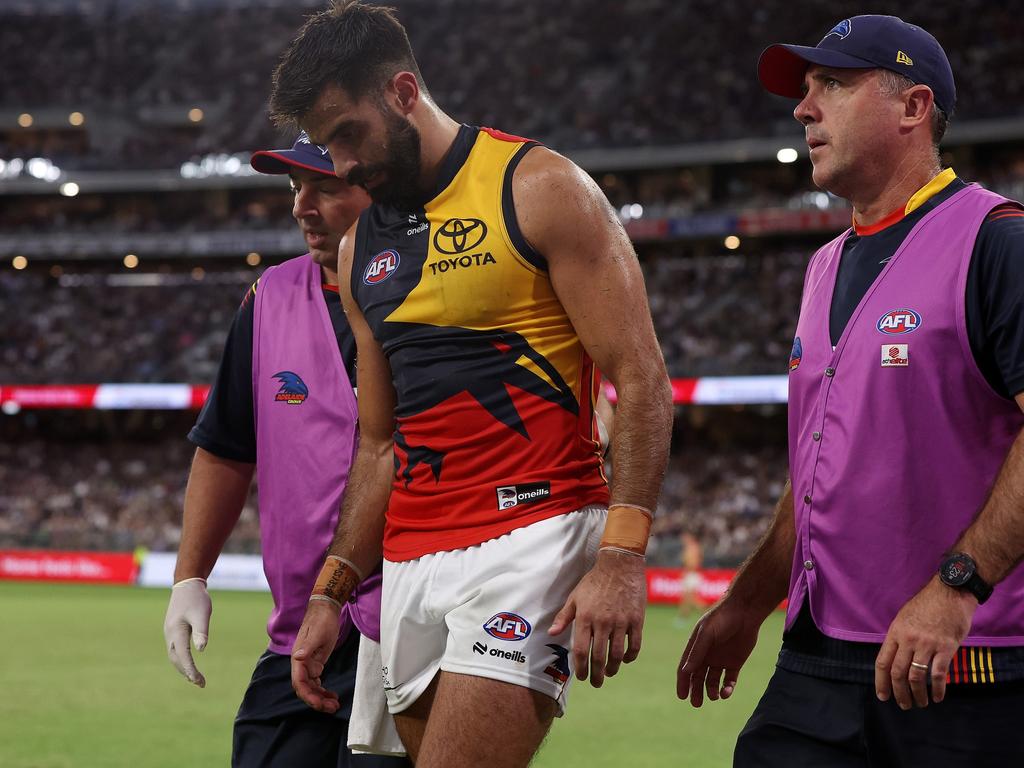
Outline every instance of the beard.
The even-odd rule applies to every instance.
[[[386,108],[382,108],[385,122],[385,161],[355,168],[347,176],[348,183],[364,187],[374,203],[391,206],[400,210],[420,209],[425,201],[426,194],[419,184],[421,165],[421,140],[418,130],[409,122]],[[384,174],[384,181],[370,189],[365,187],[366,182],[379,174]]]

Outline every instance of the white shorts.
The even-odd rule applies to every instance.
[[[605,507],[592,506],[535,523],[481,544],[458,550],[441,552],[402,562],[384,561],[381,618],[382,675],[390,713],[400,713],[416,701],[440,670],[493,679],[540,691],[557,701],[562,715],[571,676],[571,627],[556,637],[548,634],[548,628],[581,578],[593,567],[607,514]]]

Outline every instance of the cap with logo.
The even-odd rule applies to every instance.
[[[258,172],[268,174],[286,174],[296,167],[335,176],[333,162],[325,146],[311,143],[306,131],[301,131],[291,149],[278,149],[257,151],[251,156],[250,165]]]
[[[915,83],[929,86],[933,92],[936,104],[948,117],[955,106],[956,92],[952,70],[943,48],[930,33],[897,17],[882,15],[863,15],[844,20],[835,25],[815,47],[781,44],[772,45],[764,50],[758,62],[758,76],[763,87],[771,93],[792,98],[803,98],[803,81],[808,68],[811,64],[840,69],[859,68],[883,68],[904,75]]]

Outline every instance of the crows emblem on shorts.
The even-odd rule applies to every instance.
[[[555,644],[547,644],[546,646],[553,651],[555,658],[545,669],[544,673],[550,676],[558,683],[563,684],[568,680],[571,673],[568,657],[568,649],[562,646]]]

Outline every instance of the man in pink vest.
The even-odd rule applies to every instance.
[[[678,694],[695,705],[731,695],[763,621],[788,594],[786,629],[776,672],[736,745],[736,766],[1000,766],[1024,764],[1024,569],[1015,567],[1024,555],[1024,217],[1021,206],[941,169],[937,148],[956,98],[952,71],[942,47],[930,34],[893,16],[859,16],[839,22],[816,47],[773,45],[760,56],[759,79],[768,91],[800,100],[793,114],[804,127],[816,185],[852,202],[853,227],[819,250],[809,263],[790,364],[790,480],[768,533],[722,600],[699,621],[684,652],[678,675]]]
[[[240,514],[255,470],[258,482],[262,557],[275,605],[268,623],[269,647],[259,661],[234,724],[232,766],[299,766],[394,768],[409,765],[405,758],[352,755],[346,744],[353,699],[360,634],[379,641],[380,575],[367,577],[341,613],[339,641],[324,671],[346,703],[333,716],[309,710],[294,694],[290,680],[290,653],[324,552],[330,544],[354,454],[356,434],[355,345],[338,296],[337,253],[341,237],[369,202],[365,192],[336,177],[328,151],[301,134],[291,149],[255,152],[251,165],[261,173],[288,174],[295,197],[293,211],[310,252],[268,269],[242,300],[227,341],[216,382],[189,438],[197,447],[187,487],[180,549],[164,629],[170,662],[191,682],[203,688],[206,680],[193,663],[188,637],[200,652],[206,646],[212,606],[205,582]]]

